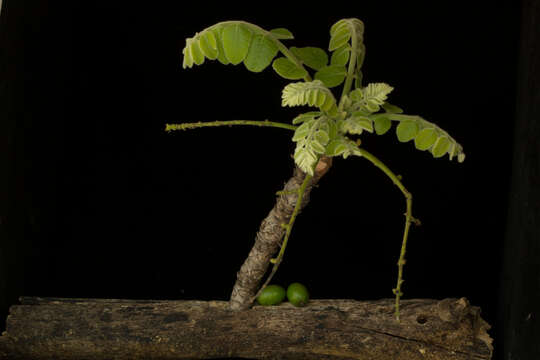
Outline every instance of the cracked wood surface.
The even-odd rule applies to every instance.
[[[474,359],[490,359],[492,351],[491,339],[487,333],[489,326],[480,316],[480,309],[470,305],[465,298],[437,300],[426,299],[402,300],[402,322],[394,320],[394,299],[371,301],[339,300],[311,300],[306,307],[298,308],[286,303],[276,306],[255,306],[248,310],[236,311],[230,309],[227,301],[172,301],[89,299],[21,298],[21,305],[12,305],[7,322],[7,330],[0,338],[0,358],[47,359],[196,359],[238,357],[250,359],[355,359],[363,360],[400,359],[446,359],[451,360]]]

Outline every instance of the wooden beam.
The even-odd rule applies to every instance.
[[[255,306],[248,310],[232,311],[226,301],[173,301],[41,298],[23,297],[20,305],[12,306],[7,321],[7,330],[0,338],[0,354],[9,359],[131,359],[194,359],[235,357],[265,359],[357,359],[361,360],[402,359],[443,359],[447,360],[490,359],[492,352],[491,339],[486,331],[491,327],[480,317],[480,309],[470,305],[466,298],[437,300],[426,299],[402,300],[401,323],[394,318],[394,299],[371,301],[337,300],[312,300],[306,307],[298,308],[286,303],[276,306]]]

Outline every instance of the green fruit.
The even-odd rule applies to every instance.
[[[287,292],[287,297],[290,303],[291,303],[295,306],[301,307],[306,305],[309,300],[309,295],[308,291],[306,287],[300,283],[293,283],[288,286]]]
[[[260,294],[257,299],[258,303],[265,306],[270,305],[277,305],[281,303],[284,299],[286,295],[285,289],[278,285],[269,285],[264,288]]]

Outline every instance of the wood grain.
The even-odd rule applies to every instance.
[[[255,306],[247,311],[232,311],[226,301],[161,301],[139,300],[35,298],[21,298],[21,305],[12,306],[7,321],[7,330],[0,338],[0,354],[9,359],[195,359],[236,357],[258,359],[360,359],[364,360],[395,359],[446,359],[450,360],[479,359],[490,359],[492,353],[491,340],[486,331],[490,326],[479,316],[480,310],[470,305],[465,298],[440,300],[422,299],[402,301],[402,322],[397,322],[394,316],[394,298],[375,301],[333,300],[312,300],[306,307],[298,308],[286,303],[276,306]]]

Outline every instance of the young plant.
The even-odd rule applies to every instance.
[[[294,153],[295,172],[282,191],[278,191],[276,204],[262,223],[252,250],[239,272],[231,297],[230,306],[234,309],[247,309],[271,280],[281,262],[297,215],[306,204],[312,187],[331,167],[333,157],[344,157],[357,156],[365,158],[385,173],[403,194],[406,202],[405,223],[398,265],[397,283],[393,291],[395,295],[395,314],[399,321],[399,305],[402,295],[403,271],[408,235],[411,224],[420,224],[412,215],[412,197],[403,184],[400,176],[395,175],[387,166],[372,154],[360,146],[359,136],[368,133],[382,135],[390,130],[393,122],[397,123],[395,130],[399,142],[413,141],[417,149],[430,152],[436,159],[447,155],[461,163],[465,158],[462,147],[443,129],[417,115],[404,115],[402,109],[389,103],[387,98],[394,88],[385,83],[362,84],[362,66],[365,55],[365,47],[363,42],[364,26],[360,20],[352,18],[338,21],[330,29],[329,53],[319,47],[288,47],[283,42],[294,38],[289,30],[282,28],[267,31],[253,24],[241,21],[231,21],[221,22],[205,29],[187,40],[183,53],[183,68],[190,68],[202,64],[207,60],[216,60],[224,64],[237,65],[241,63],[250,71],[259,73],[271,65],[277,74],[288,80],[302,80],[286,85],[282,92],[282,106],[309,105],[315,110],[300,114],[289,124],[276,122],[244,120],[170,124],[165,127],[167,131],[215,126],[246,125],[277,127],[293,131],[292,140],[296,145]],[[271,262],[273,267],[263,286],[258,287]],[[334,91],[341,84],[342,88],[339,98]],[[271,258],[280,246],[277,257]]]

